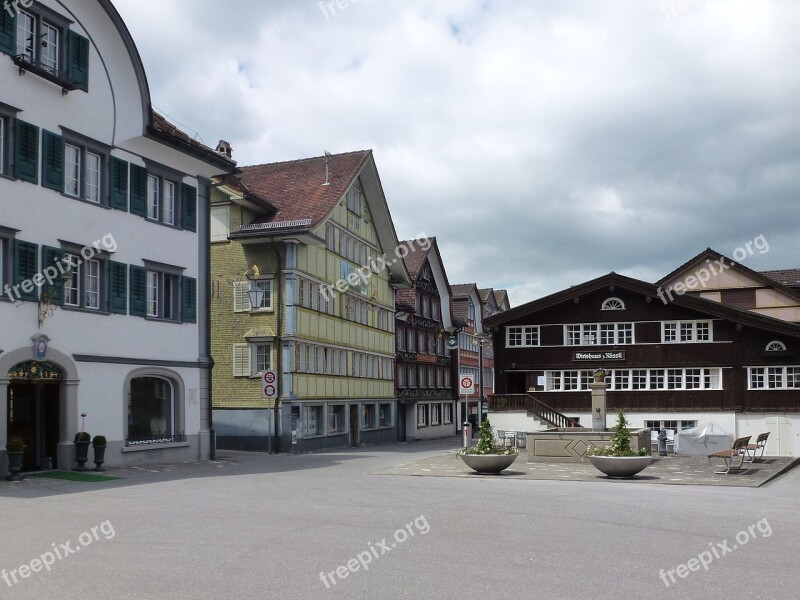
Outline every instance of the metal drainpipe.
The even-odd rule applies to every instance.
[[[278,392],[274,401],[273,414],[274,418],[273,447],[273,452],[276,454],[280,453],[280,444],[279,427],[280,423],[279,408],[280,399],[283,393],[282,364],[282,346],[281,342],[282,322],[282,308],[281,279],[283,270],[280,252],[276,244],[274,248],[277,262],[277,291],[276,318],[277,322],[276,341],[276,357]]]

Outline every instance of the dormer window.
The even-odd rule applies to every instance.
[[[765,349],[766,352],[785,352],[787,349],[784,343],[776,340],[777,341],[772,341],[768,343]]]
[[[618,298],[614,297],[610,297],[602,303],[601,310],[625,310],[625,305],[623,301]]]

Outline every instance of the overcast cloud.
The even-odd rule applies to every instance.
[[[154,106],[212,147],[221,137],[230,141],[240,166],[372,148],[400,239],[424,232],[438,237],[451,283],[476,282],[482,287],[508,288],[514,305],[612,271],[653,281],[709,246],[727,255],[762,233],[768,239],[770,251],[747,258],[745,264],[757,270],[800,267],[800,68],[800,3],[795,0],[339,0],[339,4],[306,0],[114,0],[138,45],[148,74]]]

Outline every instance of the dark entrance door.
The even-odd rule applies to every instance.
[[[526,382],[526,373],[520,372],[506,373],[507,383],[507,393],[512,394],[522,394],[527,391]]]
[[[25,443],[23,459],[23,470],[44,469],[47,465],[47,458],[51,458],[54,467],[56,460],[60,426],[60,383],[23,381],[11,383],[8,388],[8,412],[7,417],[8,437],[21,437]]]
[[[359,404],[350,404],[349,425],[349,445],[352,447],[358,446],[359,420]]]

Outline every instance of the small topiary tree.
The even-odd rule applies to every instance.
[[[479,440],[477,448],[479,454],[490,454],[494,452],[494,439],[490,423],[487,417],[481,424],[479,431]]]
[[[614,433],[609,446],[602,448],[592,447],[587,450],[587,455],[608,456],[621,457],[644,456],[649,455],[649,450],[644,448],[637,452],[633,451],[631,447],[629,430],[627,429],[628,422],[621,409],[617,411],[617,421],[614,429]]]

